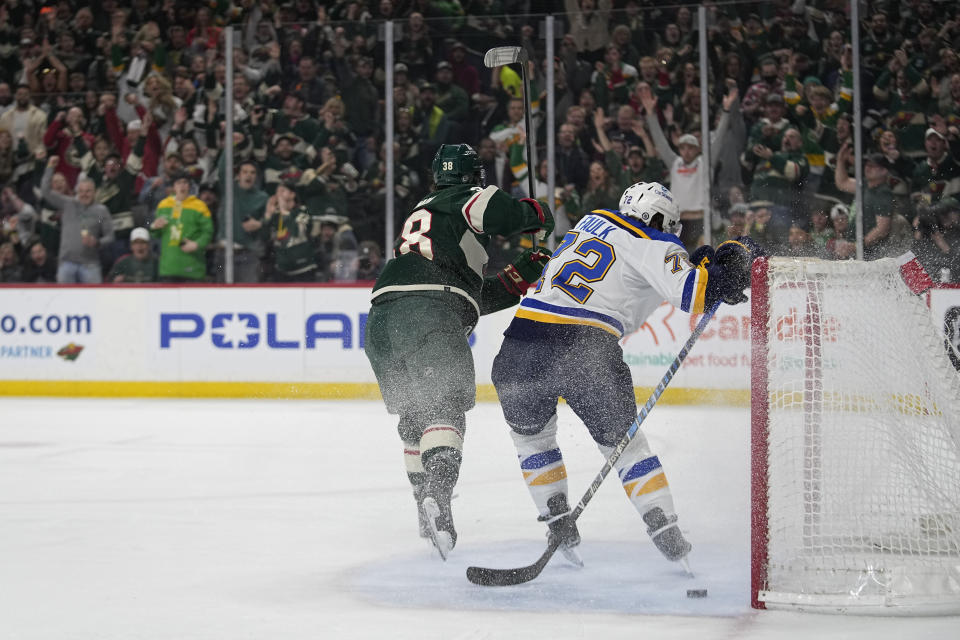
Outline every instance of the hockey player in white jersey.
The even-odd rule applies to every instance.
[[[570,561],[580,564],[574,547],[581,541],[575,523],[569,520],[566,472],[557,436],[557,398],[563,396],[607,457],[629,428],[637,413],[631,371],[623,359],[620,338],[637,330],[664,299],[687,313],[704,313],[718,298],[731,303],[744,302],[752,250],[758,249],[748,238],[719,245],[713,263],[693,264],[678,237],[681,229],[680,213],[671,193],[660,183],[637,183],[624,190],[618,211],[597,210],[587,215],[562,239],[532,294],[525,297],[507,331],[491,374],[518,453],[521,471],[541,517],[549,528],[548,535],[561,537],[560,549]],[[685,557],[692,547],[681,533],[664,469],[642,433],[637,434],[615,465],[625,492],[641,516],[654,543],[666,558],[675,562]],[[714,258],[712,248],[704,247],[695,253]]]

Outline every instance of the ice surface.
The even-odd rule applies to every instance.
[[[683,529],[693,543],[693,580],[657,554],[621,489],[608,479],[580,520],[585,568],[577,571],[557,555],[536,581],[515,587],[482,589],[465,581],[464,568],[471,564],[508,567],[533,563],[545,546],[544,532],[520,478],[514,450],[496,404],[481,404],[468,415],[465,461],[453,509],[460,537],[449,563],[443,564],[417,535],[416,512],[406,483],[395,421],[376,402],[0,399],[0,640],[133,640],[379,638],[439,639],[560,638],[895,638],[957,638],[960,618],[878,619],[751,611],[748,606],[748,426],[746,409],[656,407],[648,422],[647,435],[669,474]],[[560,430],[573,501],[585,490],[603,461],[572,413],[561,407]],[[707,599],[686,599],[687,588],[709,588]]]

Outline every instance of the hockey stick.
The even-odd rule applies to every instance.
[[[530,113],[531,112],[529,83],[527,73],[527,63],[529,58],[525,48],[505,46],[491,48],[484,54],[484,65],[489,68],[495,68],[509,64],[519,64],[521,69],[523,92],[525,131],[525,141],[529,198],[536,199],[534,174],[536,170],[533,164],[532,137]],[[537,234],[532,234],[534,248],[539,244]]]
[[[521,68],[523,87],[524,117],[525,121],[526,156],[528,175],[528,185],[530,197],[536,199],[534,176],[535,169],[532,165],[533,159],[532,152],[530,111],[531,111],[527,71],[528,53],[523,47],[507,47],[495,47],[488,50],[484,56],[484,65],[489,68],[494,68],[510,64],[519,64]]]
[[[644,421],[674,376],[676,372],[716,312],[722,301],[718,300],[701,319],[692,333],[623,437],[608,458],[601,470],[569,516],[572,522],[576,521],[586,507],[625,449],[633,439]],[[536,562],[529,566],[511,569],[496,569],[471,566],[467,568],[466,574],[469,581],[480,586],[507,586],[525,583],[537,578],[559,547],[561,539],[551,535],[547,548]]]

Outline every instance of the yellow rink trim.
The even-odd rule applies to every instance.
[[[0,396],[21,397],[174,398],[220,398],[349,399],[381,399],[376,383],[240,382],[176,381],[98,381],[0,380]],[[667,388],[658,403],[677,405],[710,405],[749,406],[750,390],[724,390],[689,388]],[[493,384],[479,384],[477,388],[477,402],[497,402],[497,396]],[[639,404],[645,403],[653,391],[653,387],[637,387],[634,392]]]

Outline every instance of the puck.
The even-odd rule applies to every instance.
[[[703,598],[707,597],[707,589],[688,589],[686,593],[688,598]]]

